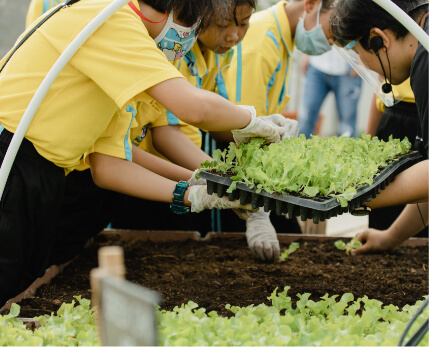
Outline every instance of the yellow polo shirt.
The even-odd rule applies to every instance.
[[[30,26],[33,22],[48,10],[53,7],[59,5],[59,4],[65,2],[62,0],[32,0],[29,6],[29,7],[26,18],[26,28]]]
[[[230,101],[240,105],[253,105],[257,112],[257,116],[263,116],[282,112],[290,98],[287,94],[287,88],[294,44],[290,29],[290,25],[284,9],[287,1],[281,1],[270,8],[253,14],[250,20],[250,25],[246,35],[240,45],[236,47],[236,51],[233,56],[229,67],[222,72],[224,82],[223,91],[218,83],[217,89],[218,93],[227,97]]]
[[[402,101],[402,102],[415,103],[415,97],[410,85],[410,77],[399,85],[392,85],[392,90],[394,94],[395,98],[396,98]],[[376,98],[376,105],[377,109],[381,112],[384,112],[385,108],[384,104],[378,96]]]
[[[73,170],[78,164],[84,153],[88,150],[130,160],[131,148],[130,129],[137,125],[132,103],[140,101],[136,96],[153,86],[168,79],[183,77],[167,60],[165,56],[156,46],[140,19],[129,6],[124,6],[111,17],[87,40],[61,72],[51,87],[38,109],[25,137],[32,142],[39,154],[67,171]],[[110,0],[82,0],[70,7],[62,9],[45,23],[19,48],[0,75],[0,124],[10,131],[14,132],[33,95],[52,66],[68,45],[83,28],[111,2]],[[133,0],[137,7],[139,1]]]
[[[153,128],[171,125],[175,125],[180,126],[180,130],[200,148],[202,144],[201,133],[199,129],[180,120],[172,113],[156,103],[152,103],[150,108],[146,108],[145,112],[138,113],[138,120],[139,126],[137,132],[137,136],[133,138],[133,143],[137,145],[142,149],[150,153],[165,159],[167,159],[153,148],[151,132],[147,131]],[[218,69],[218,60],[213,52],[207,52],[206,57],[204,57],[197,41],[189,52],[181,59],[172,63],[185,78],[193,85],[198,88],[207,90],[214,91],[215,87],[215,80],[214,76]]]

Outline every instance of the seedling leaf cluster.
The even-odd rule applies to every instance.
[[[299,247],[299,243],[297,242],[292,242],[286,250],[281,253],[280,257],[280,261],[284,261],[288,258],[290,254],[296,251]]]
[[[201,164],[201,169],[228,176],[233,182],[226,192],[230,193],[235,190],[238,182],[242,183],[259,193],[263,190],[271,194],[276,193],[292,193],[311,198],[318,196],[325,197],[336,197],[343,207],[347,206],[347,201],[352,199],[359,188],[367,184],[371,185],[381,170],[394,160],[397,160],[398,156],[409,152],[411,144],[406,137],[402,140],[390,138],[385,142],[369,135],[363,135],[359,138],[337,137],[321,138],[317,136],[307,139],[302,135],[297,138],[286,139],[279,143],[263,146],[263,138],[254,138],[247,144],[240,143],[237,147],[234,143],[230,143],[229,147],[223,151],[219,150],[214,151],[212,162],[207,161]]]
[[[361,247],[362,247],[362,243],[355,237],[353,237],[349,242],[345,243],[345,242],[341,240],[337,240],[334,244],[337,249],[341,250],[345,250],[346,254],[349,255],[355,250]]]

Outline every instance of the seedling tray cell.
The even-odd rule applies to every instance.
[[[251,203],[253,208],[264,207],[265,212],[274,211],[278,215],[287,214],[291,217],[300,217],[303,222],[310,218],[315,223],[352,211],[358,207],[364,206],[364,204],[377,196],[391,182],[397,174],[422,160],[422,155],[418,152],[412,152],[400,156],[394,161],[380,171],[379,175],[374,179],[372,185],[367,184],[358,189],[356,195],[348,203],[348,207],[342,207],[336,197],[327,197],[317,196],[312,198],[296,195],[298,194],[275,193],[271,194],[265,191],[257,193],[255,188],[251,189],[242,183],[237,183],[236,190],[231,193],[226,192],[233,181],[229,178],[218,174],[206,171],[201,171],[199,176],[207,180],[207,191],[210,195],[215,193],[220,197],[227,195],[230,201],[239,200],[242,205]]]

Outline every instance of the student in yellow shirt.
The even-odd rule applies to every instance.
[[[207,208],[250,208],[207,195],[205,186],[191,186],[177,181],[191,179],[192,172],[156,158],[132,146],[129,136],[130,129],[137,125],[134,119],[138,104],[149,97],[157,100],[182,120],[198,127],[215,130],[239,129],[234,131],[237,141],[245,141],[250,137],[261,136],[270,142],[279,140],[281,128],[269,120],[260,119],[250,107],[240,108],[212,93],[194,87],[167,61],[166,56],[177,57],[184,54],[190,49],[200,30],[204,30],[211,21],[211,16],[225,7],[225,1],[199,0],[192,1],[178,0],[133,0],[110,17],[82,46],[63,69],[45,97],[28,129],[9,176],[1,202],[0,237],[0,305],[23,290],[45,271],[53,248],[56,219],[66,183],[66,174],[74,170],[83,158],[90,167],[93,180],[99,187],[142,198],[170,202],[177,212],[200,211]],[[2,159],[24,111],[42,80],[62,52],[79,32],[103,9],[109,4],[110,0],[93,0],[78,2],[57,12],[47,21],[8,59],[12,50],[1,61],[0,88],[3,92],[0,101],[0,154]],[[180,196],[174,200],[172,192],[180,190]]]
[[[332,0],[295,0],[290,2],[280,1],[270,9],[258,12],[252,16],[247,34],[241,27],[246,25],[250,10],[235,22],[232,15],[228,22],[223,24],[219,21],[199,36],[197,43],[189,53],[179,63],[178,69],[193,84],[203,89],[213,90],[233,102],[240,104],[252,102],[261,114],[281,113],[288,101],[287,84],[290,68],[291,56],[295,43],[309,54],[318,54],[330,49],[328,23]],[[153,153],[153,147],[174,163],[193,169],[198,167],[200,162],[207,160],[207,156],[197,150],[188,139],[179,140],[173,134],[193,127],[168,126],[165,121],[161,126],[149,127],[150,131],[140,145]],[[275,230],[270,221],[269,215],[260,211],[249,216],[246,222],[246,233],[251,251],[262,259],[275,260],[279,253],[279,246]],[[276,226],[286,232],[299,232],[299,227],[295,220],[289,220],[286,225],[277,219]],[[136,217],[120,221],[116,226],[137,228],[143,222]],[[138,206],[144,203],[131,198],[126,200],[125,209],[144,210]],[[216,133],[210,132],[218,140],[233,141],[231,132]],[[314,51],[311,36],[306,33],[313,31],[317,34],[315,39],[318,52]],[[227,219],[228,227],[234,226],[234,230],[243,227],[231,219]],[[165,229],[169,220],[159,222]],[[305,21],[300,19],[306,11]],[[292,128],[296,121],[288,123]],[[229,51],[225,49],[238,45]],[[185,147],[184,143],[189,143],[189,147]],[[190,228],[195,224],[187,224]],[[157,209],[163,208],[158,204]]]

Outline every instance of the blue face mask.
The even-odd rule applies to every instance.
[[[183,56],[189,51],[190,51],[197,39],[196,33],[196,29],[199,23],[200,22],[195,23],[191,28],[181,26],[173,22],[173,11],[171,11],[167,20],[167,22],[161,32],[154,40],[158,47],[166,56],[169,61],[178,60]]]
[[[304,12],[303,18],[299,18],[299,21],[296,28],[295,37],[295,44],[298,49],[304,53],[310,55],[320,55],[327,52],[327,51],[331,50],[331,46],[325,35],[321,25],[319,22],[319,17],[321,9],[322,3],[321,1],[319,8],[317,16],[317,22],[316,27],[308,31],[306,31],[304,27],[305,11]]]

